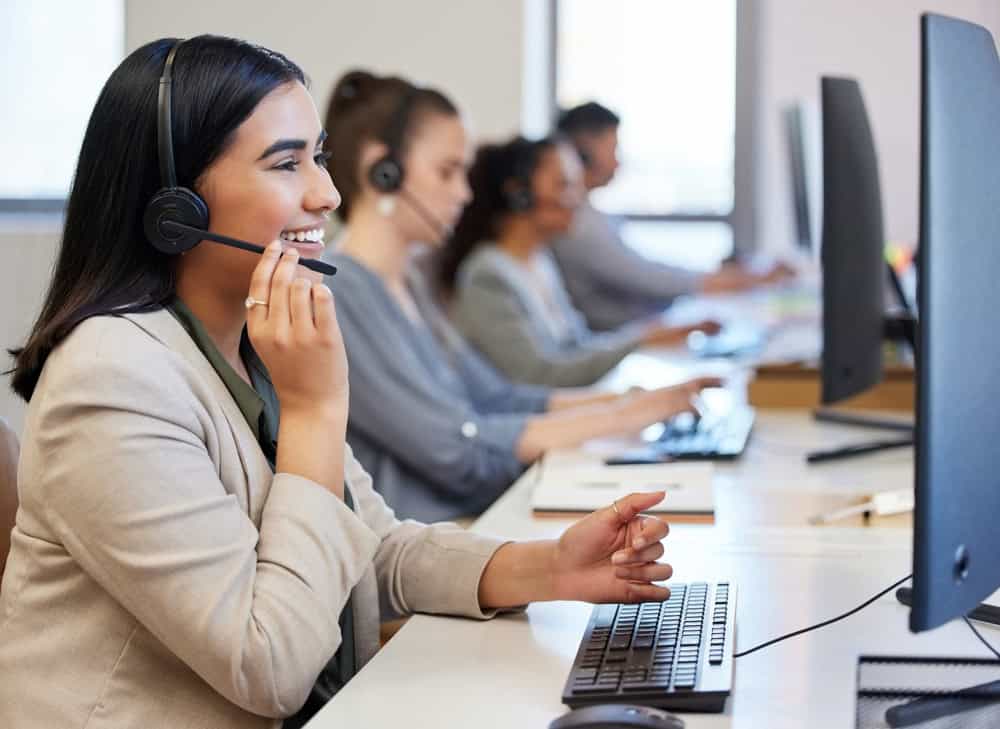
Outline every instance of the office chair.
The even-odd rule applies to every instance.
[[[17,435],[5,419],[0,416],[0,577],[2,577],[7,557],[10,547],[10,538],[18,505],[17,480],[17,467],[19,452],[19,445]]]

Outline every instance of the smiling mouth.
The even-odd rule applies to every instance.
[[[291,231],[282,231],[279,238],[284,242],[296,244],[305,243],[317,244],[321,246],[325,245],[323,228],[314,228],[314,229]]]

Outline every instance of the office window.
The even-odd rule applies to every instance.
[[[696,268],[710,268],[732,251],[733,239],[737,23],[736,0],[705,0],[701,2],[665,2],[661,0],[627,0],[618,4],[599,0],[556,0],[556,102],[561,109],[594,99],[615,111],[623,119],[619,130],[621,167],[613,184],[594,193],[594,203],[606,212],[626,216],[625,239],[648,255]]]
[[[105,81],[124,56],[124,0],[45,0],[3,0],[0,4],[0,98],[5,99],[0,124],[0,209],[41,209],[59,207],[67,196],[89,115]]]

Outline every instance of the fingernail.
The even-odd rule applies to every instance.
[[[612,564],[618,565],[619,564],[623,564],[626,560],[627,556],[625,550],[621,550],[612,554],[611,560]]]
[[[280,240],[275,240],[270,243],[267,247],[267,252],[272,253],[276,253],[280,252],[281,248],[281,244]]]
[[[296,249],[292,248],[285,251],[285,255],[292,259],[296,259],[299,257],[299,253]]]
[[[646,540],[642,537],[636,537],[633,541],[633,547],[635,550],[639,550],[643,548],[646,544]]]

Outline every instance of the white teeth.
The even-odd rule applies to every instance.
[[[280,239],[292,242],[303,242],[307,241],[314,242],[322,242],[324,233],[323,228],[318,228],[305,231],[297,231],[293,232],[285,231],[280,234]]]

